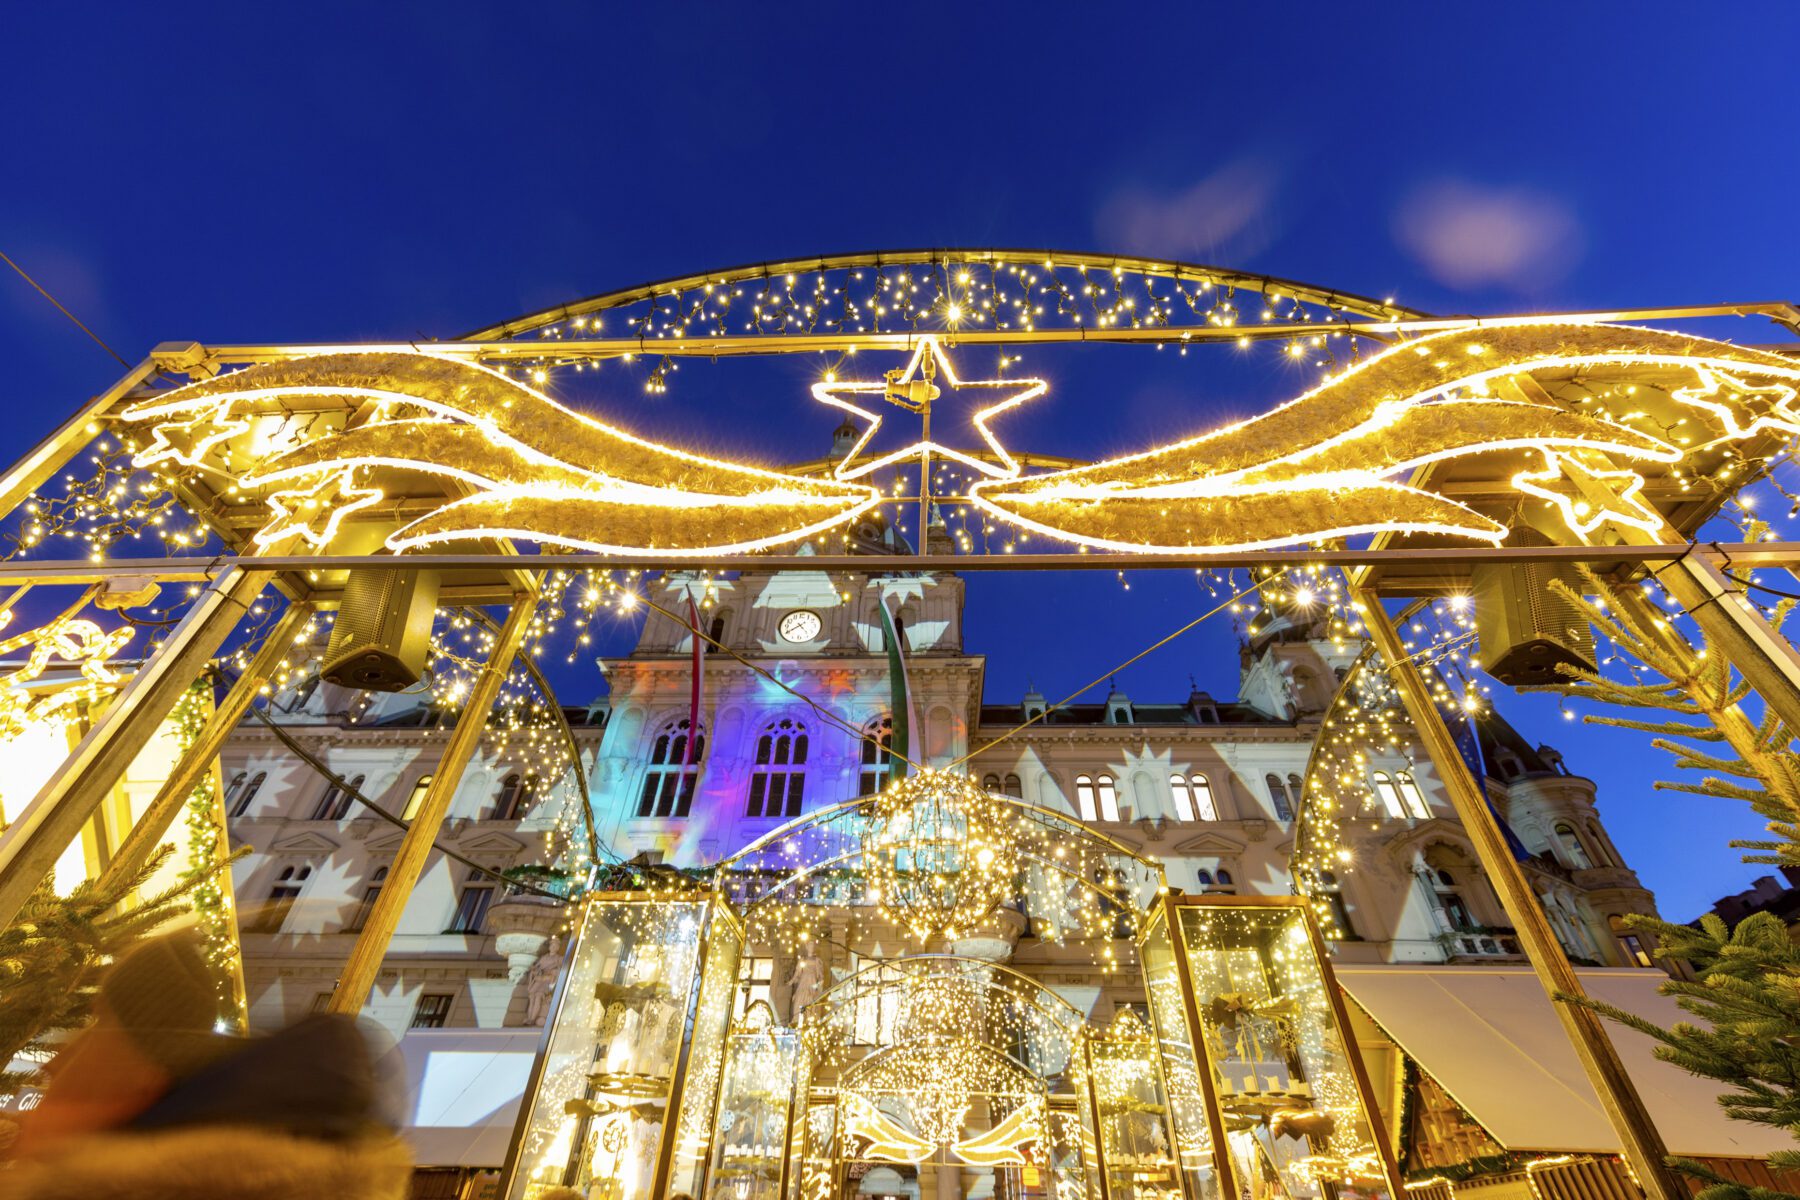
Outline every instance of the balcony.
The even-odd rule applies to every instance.
[[[1526,961],[1512,927],[1473,927],[1438,934],[1436,941],[1450,964],[1514,962]]]

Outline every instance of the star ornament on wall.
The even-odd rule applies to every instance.
[[[1034,378],[961,380],[936,336],[923,336],[904,367],[888,373],[884,379],[869,381],[825,381],[812,386],[813,398],[869,423],[833,472],[837,479],[852,480],[898,462],[916,460],[922,463],[932,457],[952,460],[993,479],[1011,479],[1021,475],[1021,465],[1011,456],[989,427],[990,420],[1046,393],[1048,381]],[[968,420],[999,463],[990,462],[924,437],[900,449],[866,462],[856,461],[880,428],[884,419],[880,412],[858,404],[852,397],[870,396],[926,416],[944,393],[937,382],[940,378],[957,393],[966,390],[986,401]]]

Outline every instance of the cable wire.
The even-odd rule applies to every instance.
[[[132,365],[79,319],[20,266],[3,252],[0,252],[0,261],[3,261],[17,273],[90,338],[123,366],[129,369]]]

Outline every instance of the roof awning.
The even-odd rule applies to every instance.
[[[1619,1153],[1620,1145],[1536,976],[1526,968],[1335,964],[1335,974],[1346,991],[1400,1047],[1499,1142],[1512,1151]],[[1609,1022],[1607,1029],[1671,1153],[1695,1156],[1760,1157],[1793,1145],[1782,1131],[1727,1119],[1716,1100],[1723,1087],[1654,1058],[1651,1038]],[[1691,1017],[1655,989],[1666,977],[1659,971],[1614,969],[1579,972],[1588,994],[1666,1027]]]
[[[405,1065],[410,1104],[404,1135],[421,1167],[500,1168],[504,1163],[518,1111],[542,1037],[541,1029],[493,1029],[483,1030],[408,1031],[400,1040],[399,1050]]]

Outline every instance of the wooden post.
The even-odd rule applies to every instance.
[[[354,1015],[360,1012],[372,989],[401,916],[431,852],[433,842],[486,727],[490,712],[534,613],[537,593],[532,591],[519,596],[467,698],[428,787],[360,934],[351,950],[330,1003],[329,1011]]]
[[[1586,995],[1519,863],[1515,860],[1478,781],[1473,777],[1423,678],[1374,592],[1359,589],[1355,594],[1372,637],[1404,701],[1405,706],[1531,964],[1545,990],[1622,1145],[1624,1155],[1651,1200],[1687,1200],[1690,1191],[1665,1163],[1667,1151],[1599,1016],[1587,1008],[1557,1000],[1557,994]]]
[[[293,602],[268,635],[257,655],[220,703],[122,843],[100,878],[104,881],[128,875],[139,869],[158,845],[204,775],[212,768],[222,747],[292,645],[295,630],[314,613],[313,606],[306,601]]]
[[[51,872],[58,857],[77,835],[191,685],[272,576],[272,571],[244,569],[233,564],[207,587],[163,645],[140,668],[8,830],[0,836],[0,927],[11,923],[39,883]]]

